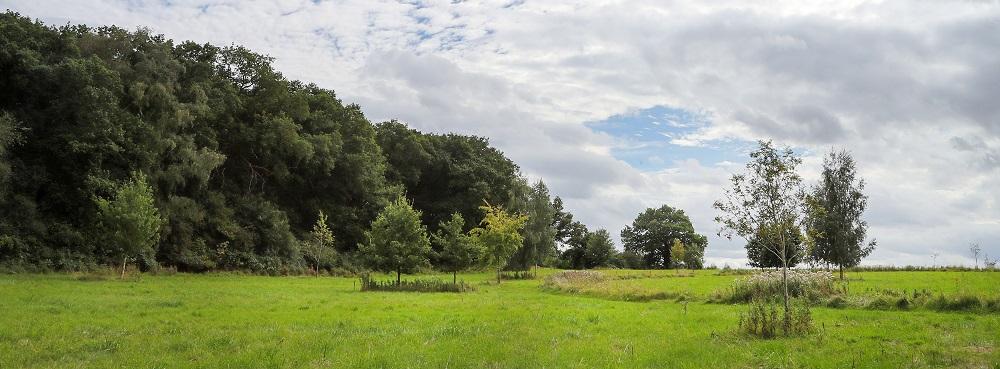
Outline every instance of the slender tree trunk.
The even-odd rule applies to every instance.
[[[457,270],[455,271],[453,271],[453,284],[457,284]]]
[[[501,269],[502,268],[498,267],[497,272],[497,278],[498,286],[501,282]]]
[[[788,333],[790,326],[790,322],[789,295],[787,281],[788,257],[787,252],[787,248],[783,231],[779,229],[781,246],[782,275],[782,279],[784,303],[784,329],[786,334]]]
[[[844,279],[844,274],[843,265],[839,265],[839,269],[840,279],[842,282]]]
[[[125,278],[126,268],[127,256],[123,256],[123,262],[122,266],[121,279],[124,280]]]
[[[401,284],[401,268],[397,268],[397,286]]]

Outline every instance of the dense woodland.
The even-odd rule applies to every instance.
[[[590,231],[563,208],[562,199],[551,196],[543,182],[529,183],[514,163],[482,137],[419,132],[395,121],[372,124],[357,105],[343,103],[332,90],[288,79],[272,68],[272,59],[238,46],[221,47],[191,42],[178,43],[142,29],[133,32],[115,27],[68,26],[53,28],[10,11],[0,17],[0,265],[37,270],[76,270],[121,263],[127,237],[149,227],[157,234],[143,239],[151,246],[134,250],[134,263],[145,269],[172,267],[184,271],[241,270],[270,274],[328,270],[360,270],[367,263],[358,246],[372,245],[373,223],[382,211],[401,198],[419,215],[421,230],[435,240],[449,239],[443,227],[465,233],[482,224],[486,204],[526,218],[520,229],[521,244],[505,264],[508,269],[524,270],[536,265],[584,268],[607,266],[642,268],[670,268],[669,242],[655,245],[633,232],[643,244],[618,253],[607,230]],[[703,236],[686,235],[688,267],[700,267],[705,244]],[[445,270],[449,259],[440,255],[447,242],[431,242],[427,260]],[[694,233],[683,211],[679,211],[682,232]],[[130,206],[145,212],[127,212]]]

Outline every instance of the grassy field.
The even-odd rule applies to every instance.
[[[357,292],[355,279],[322,277],[271,277],[228,275],[141,276],[141,280],[81,280],[71,275],[0,275],[0,368],[577,368],[646,367],[651,368],[760,367],[846,368],[857,367],[915,368],[931,367],[1000,368],[1000,314],[990,313],[814,308],[815,332],[806,336],[766,340],[751,338],[735,332],[739,314],[746,306],[703,303],[705,297],[741,276],[717,275],[715,271],[682,272],[608,271],[622,287],[688,295],[687,305],[674,299],[634,302],[541,289],[541,280],[506,281],[500,286],[480,283],[493,278],[490,273],[461,275],[478,290],[466,293]],[[886,289],[924,289],[941,294],[972,293],[988,296],[1000,295],[1000,272],[867,272],[849,274],[848,293],[860,295]]]

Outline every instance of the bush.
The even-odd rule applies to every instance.
[[[779,332],[787,336],[809,333],[813,330],[811,312],[807,301],[795,301],[791,304],[789,312],[789,323],[785,327],[782,310],[777,303],[761,299],[756,299],[751,301],[746,312],[740,315],[738,326],[739,331],[746,334],[762,338],[774,338]]]
[[[402,292],[465,292],[475,290],[472,286],[462,281],[455,283],[438,280],[415,280],[411,281],[403,280],[398,283],[394,280],[378,281],[373,279],[367,274],[362,274],[360,278],[361,284],[361,291],[379,291]]]
[[[719,302],[734,303],[742,303],[757,299],[773,301],[783,298],[784,291],[782,281],[782,275],[780,271],[767,271],[736,280],[728,291],[714,293],[712,299]],[[789,296],[795,298],[805,298],[811,301],[818,301],[822,298],[835,294],[834,277],[830,272],[820,271],[788,270],[787,279]]]

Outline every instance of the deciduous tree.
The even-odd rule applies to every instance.
[[[840,273],[840,279],[844,278],[844,268],[856,266],[860,261],[874,250],[876,244],[874,240],[866,243],[867,223],[862,217],[867,205],[867,197],[863,192],[865,184],[864,180],[858,177],[852,156],[846,151],[832,151],[825,158],[820,182],[814,186],[805,198],[806,214],[804,221],[812,246],[809,257],[819,262],[838,266]]]
[[[443,270],[453,273],[453,283],[457,283],[457,272],[468,269],[477,263],[482,258],[484,249],[463,232],[465,221],[458,212],[452,214],[451,219],[440,224],[437,231],[432,236],[432,242],[437,248],[436,257],[438,266]]]
[[[746,165],[746,172],[732,175],[730,180],[731,187],[725,190],[723,198],[715,202],[713,206],[722,213],[715,220],[721,225],[719,234],[731,239],[735,235],[742,237],[749,243],[754,237],[777,240],[777,242],[762,242],[763,249],[781,259],[784,312],[784,323],[787,331],[790,323],[790,312],[787,273],[792,247],[787,236],[789,227],[796,227],[801,207],[801,177],[796,173],[796,168],[802,161],[790,148],[777,149],[770,141],[760,141],[758,149],[750,154],[751,159]]]
[[[111,198],[98,197],[94,199],[98,209],[98,228],[109,252],[118,255],[122,261],[122,271],[120,276],[124,279],[128,258],[144,255],[151,260],[158,242],[160,234],[160,228],[163,222],[155,205],[153,194],[144,174],[136,171],[131,178],[117,186]]]
[[[690,268],[700,268],[703,262],[701,258],[708,239],[704,236],[696,233],[690,220],[683,210],[673,208],[667,205],[663,205],[659,208],[649,208],[640,213],[630,226],[626,226],[620,234],[626,250],[642,255],[647,268],[659,268],[666,269],[672,267],[672,258],[670,249],[675,239],[680,241],[685,245],[691,257],[685,260]]]
[[[480,226],[471,230],[470,234],[473,240],[485,250],[484,263],[496,269],[497,283],[501,283],[501,271],[507,264],[511,257],[523,244],[522,230],[527,220],[527,216],[510,214],[501,207],[488,204],[480,207],[485,214]]]
[[[370,229],[366,234],[367,242],[359,246],[359,250],[370,268],[381,271],[397,273],[397,285],[401,282],[401,273],[411,273],[420,267],[429,266],[429,256],[431,252],[430,243],[425,226],[421,222],[421,215],[404,197],[399,197],[388,205],[373,221]]]

